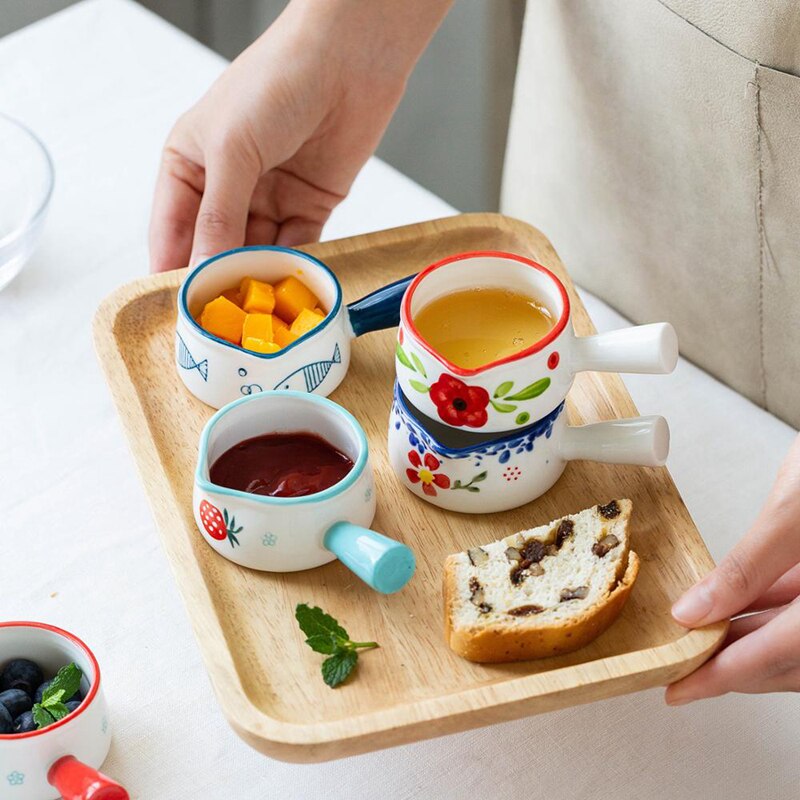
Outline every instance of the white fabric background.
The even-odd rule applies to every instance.
[[[105,771],[124,782],[136,799],[391,798],[626,798],[780,800],[798,797],[800,698],[790,695],[763,697],[734,696],[678,709],[666,708],[657,690],[328,764],[300,766],[275,762],[252,751],[231,732],[218,709],[93,351],[89,326],[96,306],[114,287],[147,271],[146,226],[159,148],[177,114],[198,97],[224,64],[220,59],[133,4],[119,0],[91,0],[0,41],[0,109],[32,125],[49,146],[57,167],[56,188],[44,243],[24,272],[0,297],[0,617],[39,619],[70,629],[86,640],[100,658],[115,734]],[[663,413],[674,431],[670,468],[715,557],[723,555],[751,521],[795,432],[683,361],[673,376],[631,378],[627,382],[642,413]],[[372,160],[325,231],[332,238],[453,213],[452,209],[381,162]],[[587,296],[588,308],[601,330],[625,324],[604,305]],[[0,798],[12,797],[0,776]]]

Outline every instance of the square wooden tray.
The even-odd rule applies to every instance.
[[[689,632],[673,623],[668,609],[679,594],[714,565],[667,470],[572,462],[551,492],[524,507],[500,515],[472,516],[442,511],[419,500],[400,485],[388,466],[385,444],[394,370],[394,330],[371,334],[354,343],[350,374],[332,397],[356,414],[368,434],[377,483],[378,513],[373,527],[405,542],[417,552],[417,574],[400,594],[382,597],[365,586],[337,561],[314,570],[288,574],[256,573],[221,558],[201,539],[192,517],[192,481],[198,437],[212,410],[186,393],[172,362],[177,289],[185,271],[144,277],[119,289],[101,305],[94,323],[95,342],[218,699],[230,724],[253,748],[288,761],[318,761],[350,755],[666,684],[692,671],[711,655],[726,633],[726,622]],[[593,644],[569,656],[509,665],[481,666],[460,659],[444,644],[442,632],[441,566],[446,555],[623,495],[634,501],[633,546],[642,559],[641,575],[620,619]],[[558,273],[570,292],[576,331],[583,336],[595,330],[551,244],[536,228],[499,215],[476,213],[305,247],[337,272],[348,301],[455,252],[480,249],[505,250],[531,257]],[[333,691],[320,678],[321,657],[308,648],[293,616],[298,602],[317,604],[338,618],[355,638],[377,640],[382,647],[362,655],[355,678]],[[637,415],[623,382],[616,375],[581,374],[568,399],[570,422],[577,424]]]

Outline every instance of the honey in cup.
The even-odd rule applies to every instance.
[[[530,347],[545,336],[554,327],[556,320],[548,308],[539,300],[507,289],[488,287],[476,287],[447,294],[425,305],[414,317],[414,323],[421,337],[438,353],[456,366],[467,369],[476,369],[511,356]]]
[[[249,493],[277,497],[300,497],[318,493],[338,483],[353,469],[353,461],[320,436],[305,432],[265,434],[241,441],[220,455],[211,466],[209,476],[212,484]]]

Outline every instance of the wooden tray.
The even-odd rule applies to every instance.
[[[572,462],[551,492],[521,509],[489,516],[470,516],[439,510],[415,498],[398,483],[388,465],[385,445],[393,377],[394,330],[368,335],[354,343],[350,374],[332,397],[359,417],[369,437],[379,496],[375,528],[406,542],[417,553],[418,572],[401,594],[385,597],[370,590],[337,561],[315,570],[282,575],[249,571],[218,556],[199,536],[191,513],[192,479],[199,433],[212,411],[187,393],[172,366],[177,288],[185,273],[181,271],[141,278],[119,289],[102,304],[95,319],[94,339],[210,676],[225,715],[237,733],[259,751],[289,761],[318,761],[346,756],[666,684],[692,671],[713,653],[728,629],[725,622],[690,632],[673,623],[668,609],[680,593],[714,566],[667,470]],[[632,597],[619,620],[591,646],[567,656],[510,665],[480,666],[460,659],[443,643],[441,571],[444,556],[622,495],[634,501],[633,545],[644,563]],[[529,256],[554,270],[569,288],[576,331],[584,336],[595,330],[549,240],[534,228],[499,215],[472,214],[306,247],[336,270],[348,301],[457,251],[501,249]],[[333,691],[320,678],[321,657],[306,646],[292,612],[299,601],[318,605],[338,618],[355,638],[377,640],[382,646],[363,655],[353,680]],[[574,425],[637,414],[622,381],[615,375],[580,374],[569,397],[569,418]]]

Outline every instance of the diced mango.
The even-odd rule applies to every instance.
[[[249,279],[245,278],[242,282],[243,286],[246,283],[247,288],[243,296],[243,309],[249,313],[257,313],[272,314],[275,307],[276,301],[275,293],[271,285],[254,279]]]
[[[277,315],[273,315],[272,318],[273,334],[280,328],[282,328],[288,331],[289,327],[287,323]]]
[[[313,310],[315,314],[316,313],[324,317],[327,316],[327,312],[319,306],[316,306]]]
[[[324,320],[324,315],[318,314],[307,308],[303,308],[291,325],[290,331],[298,337],[312,330]]]
[[[258,314],[247,314],[243,325],[242,338],[243,341],[248,338],[254,338],[263,340],[269,342],[273,341],[273,316],[270,314]]]
[[[219,296],[205,305],[200,318],[200,326],[208,332],[218,337],[239,345],[242,337],[242,331],[246,315],[244,311],[235,304],[223,296]]]
[[[282,348],[278,344],[255,337],[248,337],[243,340],[242,346],[247,350],[260,353],[273,353],[277,352]]]
[[[299,280],[293,276],[289,276],[279,281],[275,286],[275,305],[274,312],[288,323],[293,322],[304,308],[309,310],[318,305],[318,298]]]
[[[287,346],[299,338],[299,335],[292,332],[288,326],[284,327],[279,327],[274,330],[274,342],[282,348]]]
[[[233,289],[228,289],[222,292],[221,295],[241,308],[242,306],[243,296],[238,289],[232,288]]]

